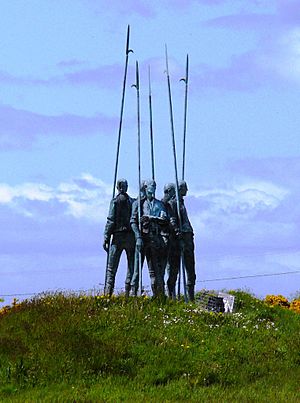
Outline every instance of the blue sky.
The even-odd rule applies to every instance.
[[[141,78],[142,178],[151,176],[147,70],[151,65],[156,176],[158,184],[157,197],[161,197],[164,183],[174,180],[164,50],[168,45],[178,163],[180,169],[183,126],[184,84],[178,80],[184,76],[186,53],[190,58],[186,179],[190,188],[186,202],[195,231],[197,271],[197,288],[222,289],[247,288],[260,297],[273,292],[289,296],[299,290],[300,253],[299,238],[300,228],[299,186],[300,162],[298,129],[300,125],[299,101],[300,75],[300,7],[296,0],[202,0],[128,1],[64,0],[60,1],[10,0],[1,6],[0,81],[0,249],[1,295],[28,293],[62,289],[89,289],[102,287],[106,255],[101,247],[103,231],[112,190],[125,54],[126,25],[131,27],[129,63],[118,176],[128,178],[130,196],[137,193],[137,159],[136,92],[131,86],[135,80],[135,61],[139,60]],[[117,274],[117,287],[122,287],[125,279],[124,258]],[[209,280],[244,276],[232,280]],[[145,269],[145,282],[149,278]]]

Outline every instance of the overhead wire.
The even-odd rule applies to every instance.
[[[218,281],[224,281],[241,279],[252,278],[266,277],[286,275],[292,274],[296,274],[300,273],[300,270],[294,270],[296,271],[291,271],[275,273],[267,273],[251,275],[239,276],[226,277],[220,278],[209,279],[199,280],[195,282],[197,283],[202,283]],[[53,292],[64,291],[64,290],[46,290],[46,291],[33,292],[29,293],[24,293],[4,294],[0,294],[0,297],[8,297],[29,296],[41,294],[45,294]],[[65,290],[72,293],[81,293],[85,292],[98,291],[96,290],[98,289],[94,288],[93,289],[85,290],[81,289],[77,290]],[[121,287],[117,288],[114,289],[117,291],[121,291],[125,290]],[[97,284],[100,286],[104,286],[105,285],[101,283]]]

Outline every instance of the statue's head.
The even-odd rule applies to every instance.
[[[150,180],[145,181],[146,183],[146,187],[149,186],[155,187],[154,188],[156,191],[156,181],[152,179]]]
[[[126,179],[119,179],[117,182],[117,188],[119,192],[119,193],[124,194],[127,192],[128,187],[128,183]]]
[[[173,183],[167,183],[164,187],[164,199],[167,201],[171,199],[175,194],[175,184]]]
[[[187,184],[184,180],[180,180],[178,184],[179,188],[179,192],[180,196],[186,196],[188,189]]]
[[[140,196],[141,198],[146,197],[146,185],[147,181],[146,180],[142,180],[140,186]]]
[[[154,180],[150,180],[146,182],[145,187],[146,192],[146,196],[148,200],[152,200],[155,196],[156,186],[156,182]]]

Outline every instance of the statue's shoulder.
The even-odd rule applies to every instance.
[[[173,198],[168,201],[168,205],[172,208],[176,208],[177,206],[177,202],[175,197]]]
[[[113,198],[112,198],[110,203],[112,204],[110,205],[113,205],[117,203],[118,199],[118,195],[116,196]]]
[[[132,198],[131,201],[132,201],[132,205],[135,206],[138,204],[138,199],[134,198]]]
[[[128,199],[131,205],[133,205],[136,201],[137,203],[137,199],[135,198],[131,198],[133,197],[128,196],[129,199]]]
[[[165,205],[161,200],[157,199],[155,199],[155,203],[161,208],[165,209]]]

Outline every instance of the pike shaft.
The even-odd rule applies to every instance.
[[[142,230],[141,225],[141,200],[140,196],[141,182],[141,141],[140,136],[141,138],[140,119],[140,107],[139,74],[139,66],[137,60],[136,63],[136,82],[135,86],[137,91],[137,122],[138,150],[137,148],[138,154],[138,190],[139,188],[138,195],[138,217],[140,235]],[[138,260],[139,264],[139,290],[140,296],[142,293],[142,259],[141,252],[139,252]]]
[[[185,164],[186,144],[186,139],[187,119],[187,109],[188,91],[188,87],[189,59],[188,55],[187,54],[186,63],[186,74],[185,79],[182,80],[185,82],[185,91],[184,110],[184,119],[183,138],[183,149],[182,168],[182,180],[184,180],[185,174]]]
[[[173,111],[172,102],[171,89],[169,72],[168,65],[168,60],[167,47],[165,47],[166,59],[166,63],[167,81],[168,85],[169,103],[170,119],[171,129],[172,145],[174,162],[175,178],[175,184],[177,208],[179,230],[181,233],[182,225],[180,211],[179,189],[178,180],[177,163],[176,156],[176,152],[175,137],[174,128]],[[182,248],[181,250],[181,263],[184,287],[184,296],[185,302],[188,302],[186,291],[186,287],[185,274],[184,264],[182,256]]]
[[[151,164],[152,172],[152,180],[155,180],[155,171],[154,156],[154,152],[153,133],[153,127],[152,108],[152,101],[151,86],[150,67],[149,65],[148,75],[149,83],[149,104],[150,124],[150,136],[151,154],[151,158],[152,166]]]
[[[126,52],[125,67],[124,71],[123,84],[122,94],[121,107],[119,125],[116,156],[115,165],[114,175],[113,190],[113,197],[114,199],[117,178],[118,164],[119,160],[119,156],[121,137],[122,128],[123,116],[124,106],[125,96],[126,82],[128,66],[128,56],[131,51],[129,48],[130,26],[128,25],[127,33]]]
[[[128,54],[133,51],[129,49],[130,28],[129,24],[127,30],[126,50],[125,69],[124,68],[123,87],[122,92],[121,107],[119,125],[117,145],[115,165],[114,176],[113,187],[112,198],[116,197],[115,196],[115,193],[117,177],[118,166],[121,137],[122,128],[123,114],[125,98],[126,80],[127,76],[128,64]],[[108,251],[107,255],[106,264],[105,284],[105,288],[106,290],[107,279],[107,275],[108,263],[110,251],[110,238],[109,240],[108,247]]]

